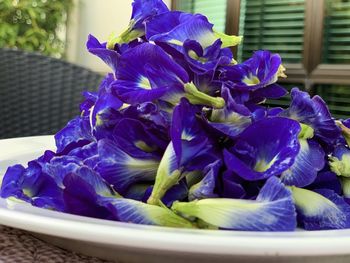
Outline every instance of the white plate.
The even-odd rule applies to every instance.
[[[350,262],[350,230],[322,231],[307,232],[303,231],[288,233],[272,233],[176,229],[160,227],[146,226],[122,223],[77,216],[36,208],[26,204],[15,204],[0,198],[0,224],[27,230],[37,234],[43,239],[60,246],[87,254],[107,259],[120,260],[124,262],[229,262],[344,262]],[[49,136],[0,140],[0,167],[1,175],[6,170],[6,166],[18,163],[24,164],[28,161],[37,157],[46,149],[54,149],[53,137]]]

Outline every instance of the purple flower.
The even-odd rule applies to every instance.
[[[224,67],[221,70],[220,79],[225,80],[231,89],[243,91],[254,91],[259,89],[264,88],[276,82],[279,76],[285,76],[283,72],[283,67],[281,63],[281,57],[277,54],[272,54],[268,51],[260,51],[255,52],[251,58],[240,64]]]
[[[293,88],[291,92],[291,104],[289,108],[280,115],[285,116],[298,121],[302,123],[310,126],[314,131],[315,139],[317,140],[329,151],[334,148],[335,143],[340,135],[340,130],[337,126],[329,111],[327,106],[323,100],[317,95],[310,99],[310,95],[306,92],[301,91],[297,88]]]
[[[286,118],[276,117],[261,120],[254,123],[244,130],[237,139],[237,141],[230,151],[226,150],[224,152],[225,162],[229,170],[233,171],[243,178],[250,181],[265,179],[274,176],[278,176],[291,167],[300,149],[298,138],[300,130],[300,125],[295,121]]]

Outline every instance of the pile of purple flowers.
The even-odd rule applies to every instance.
[[[241,38],[216,32],[205,16],[169,10],[160,0],[134,0],[131,20],[127,29],[120,36],[111,36],[106,44],[89,35],[87,49],[111,67],[113,73],[107,75],[101,84],[98,92],[85,92],[85,100],[80,106],[81,114],[55,135],[57,151],[45,151],[43,156],[28,163],[27,169],[20,165],[9,167],[3,179],[1,190],[1,197],[28,202],[35,206],[74,214],[131,223],[179,227],[260,231],[294,231],[297,226],[309,230],[350,228],[350,120],[334,121],[325,103],[319,96],[312,97],[295,87],[291,92],[291,103],[288,109],[269,107],[264,103],[268,99],[278,99],[288,92],[276,82],[279,77],[285,77],[280,56],[266,51],[256,51],[251,58],[241,63],[234,60],[230,47],[239,44]]]

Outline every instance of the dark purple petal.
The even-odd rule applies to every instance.
[[[300,147],[298,140],[298,135],[300,131],[300,125],[295,121],[285,118],[276,117],[272,118],[268,118],[255,122],[242,132],[231,152],[224,150],[225,162],[229,170],[233,171],[243,178],[250,181],[259,180],[279,175],[290,167],[294,162],[295,158],[299,151]]]
[[[89,34],[87,43],[86,45],[89,52],[97,56],[105,62],[113,71],[114,72],[117,70],[119,61],[120,55],[117,51],[109,49],[106,48],[106,44],[101,44],[93,35]]]
[[[91,132],[91,128],[90,123],[88,117],[77,117],[72,120],[60,131],[56,133],[55,138],[57,150],[57,153],[62,154],[66,154],[75,148],[80,147],[94,141],[94,138]]]

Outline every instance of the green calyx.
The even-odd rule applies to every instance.
[[[213,97],[206,94],[198,90],[196,86],[191,82],[192,83],[188,83],[184,84],[185,96],[192,104],[197,104],[202,105],[211,106],[215,108],[223,108],[225,105],[225,100],[221,97]]]
[[[222,48],[230,47],[239,45],[242,41],[242,38],[244,37],[240,36],[228,35],[224,33],[218,32],[214,30],[214,34],[216,38],[219,38],[222,42]]]
[[[154,205],[158,205],[161,203],[161,199],[170,188],[179,182],[179,181],[182,177],[182,173],[180,170],[176,170],[171,173],[171,175],[168,175],[163,172],[162,169],[158,169],[158,170],[155,183],[151,194],[148,200],[147,201],[148,204]]]
[[[342,159],[338,159],[337,157],[332,156],[329,161],[330,169],[339,176],[348,177],[350,177],[350,156],[348,155],[343,155]]]
[[[314,130],[311,126],[301,123],[300,122],[301,128],[301,130],[299,134],[299,139],[310,139],[314,137]]]
[[[118,36],[113,33],[110,36],[107,42],[107,49],[109,49],[113,50],[116,44],[121,44],[128,43],[144,35],[144,31],[142,30],[133,29],[135,22],[132,20],[131,20],[126,30],[125,30],[119,35]]]

